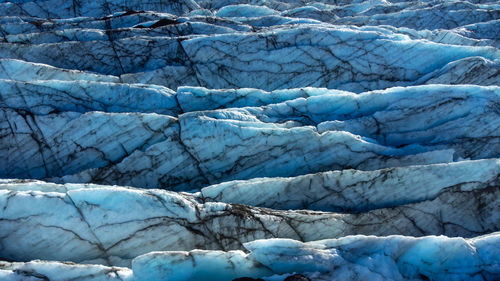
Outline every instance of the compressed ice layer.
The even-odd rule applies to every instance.
[[[195,135],[198,139],[192,139],[193,134],[180,130],[183,125],[188,131],[194,126],[198,127],[200,122],[197,116],[181,120],[180,124],[174,117],[151,114],[117,114],[93,112],[84,114],[69,112],[59,114],[35,115],[20,111],[4,110],[4,130],[9,135],[2,137],[2,149],[5,153],[3,176],[30,178],[64,177],[55,180],[71,182],[97,182],[181,190],[199,189],[210,182],[214,183],[233,178],[250,178],[260,176],[272,176],[275,171],[284,175],[293,175],[326,169],[358,166],[371,169],[402,165],[448,162],[452,160],[453,150],[441,150],[424,153],[412,150],[405,151],[383,146],[366,141],[349,133],[342,132],[320,135],[309,127],[289,129],[259,122],[255,123],[257,130],[251,127],[245,128],[250,134],[245,141],[264,141],[266,131],[275,135],[274,139],[280,139],[278,143],[269,142],[267,146],[261,146],[260,149],[275,149],[279,152],[284,141],[289,142],[294,153],[315,153],[301,162],[293,163],[289,162],[293,155],[283,154],[283,157],[270,161],[266,155],[256,158],[245,151],[247,145],[237,136],[218,141],[213,138],[224,138],[218,131],[214,131],[212,136]],[[247,169],[243,166],[229,173],[225,172],[228,166],[227,157],[244,157],[260,164],[251,169]],[[206,145],[211,145],[214,153],[219,153],[231,142],[240,144],[238,149],[229,150],[219,158],[199,153]],[[321,147],[328,148],[339,156],[336,158],[315,158]],[[280,164],[282,170],[272,170],[266,168]],[[215,146],[206,140],[223,142]],[[344,149],[346,144],[355,150]],[[209,128],[209,122],[201,127]],[[397,154],[390,158],[390,154]],[[31,161],[24,161],[28,157]]]
[[[174,3],[165,3],[154,1],[136,1],[138,0],[124,2],[116,1],[97,1],[83,0],[72,2],[62,2],[58,0],[50,0],[48,1],[21,1],[5,2],[3,0],[0,4],[0,15],[5,16],[28,16],[48,18],[65,18],[92,17],[103,17],[113,13],[123,14],[127,11],[155,10],[156,11],[166,12],[179,15],[199,8],[196,2],[191,0],[185,0]]]
[[[261,278],[265,280],[282,280],[288,275],[299,272],[312,280],[341,280],[359,278],[374,280],[416,280],[435,279],[458,280],[496,280],[500,276],[498,244],[500,234],[495,233],[484,236],[468,239],[433,236],[418,238],[402,236],[376,237],[362,235],[304,243],[287,239],[260,240],[244,244],[249,254],[241,251],[208,251],[198,250],[148,253],[134,259],[132,269],[124,268],[42,261],[35,261],[24,263],[0,262],[0,278],[11,280],[66,280],[72,278],[80,280],[177,280],[181,281],[212,280],[214,276],[223,281],[243,277]]]
[[[162,252],[147,254],[134,259],[133,264],[134,277],[140,280],[165,279],[171,280],[210,280],[211,276],[219,276],[219,272],[230,275],[220,274],[221,280],[231,280],[238,277],[250,276],[255,278],[269,276],[269,271],[275,274],[288,274],[298,272],[304,274],[314,280],[349,280],[355,278],[361,278],[365,280],[415,280],[427,279],[454,280],[493,280],[500,276],[498,250],[499,234],[493,234],[466,240],[462,238],[451,238],[440,236],[431,236],[420,238],[397,236],[382,237],[364,236],[352,236],[336,239],[302,243],[297,241],[281,239],[260,240],[244,244],[251,254],[225,252],[227,253],[197,251],[183,252]],[[172,269],[180,264],[189,266],[189,270],[177,271]],[[236,271],[227,265],[232,264],[245,269],[244,273]],[[191,266],[194,259],[196,266]]]
[[[120,267],[110,267],[99,265],[81,264],[77,264],[66,262],[42,261],[32,261],[24,263],[20,262],[10,262],[0,261],[0,280],[19,281],[40,281],[44,280],[63,281],[72,280],[91,281],[95,280],[104,281],[131,281],[135,280],[131,269]]]
[[[500,53],[499,6],[493,1],[312,1],[264,1],[190,0],[173,3],[102,1],[17,0],[0,2],[0,155],[0,177],[40,178],[57,182],[77,182],[90,184],[60,184],[38,181],[0,179],[0,257],[10,262],[0,262],[0,280],[214,280],[228,280],[244,276],[276,281],[298,271],[312,280],[499,280],[498,232],[500,219],[498,182]],[[200,192],[182,193],[99,185],[95,183]],[[257,240],[278,237],[295,239]],[[377,236],[349,236],[366,233]]]
[[[132,259],[139,255],[158,250],[181,250],[206,249],[221,250],[242,249],[242,243],[258,239],[282,237],[305,241],[333,238],[356,234],[390,235],[399,234],[418,236],[437,234],[468,237],[500,230],[500,188],[496,185],[485,188],[479,185],[445,190],[429,199],[422,199],[418,202],[374,210],[357,214],[304,211],[283,211],[216,202],[199,203],[196,196],[165,191],[94,185],[66,185],[46,184],[42,182],[5,181],[0,184],[0,234],[2,238],[1,251],[4,257],[12,260],[25,261],[37,259],[60,260],[108,265],[129,266]]]
[[[255,206],[286,210],[291,209],[302,209],[332,211],[357,212],[386,207],[392,207],[433,198],[446,190],[464,190],[487,188],[498,184],[500,179],[500,162],[496,159],[489,160],[465,161],[455,163],[402,167],[371,171],[347,170],[326,172],[290,178],[260,178],[244,181],[231,181],[203,188],[201,194],[203,200]]]
[[[42,115],[55,112],[70,111],[83,113],[92,111],[115,112],[152,112],[176,116],[179,112],[179,107],[175,97],[175,92],[167,88],[153,85],[141,85],[87,81],[82,80],[72,81],[48,80],[38,80],[26,82],[0,79],[0,107],[26,111]]]
[[[44,64],[26,62],[21,60],[0,58],[0,78],[7,80],[27,81],[36,80],[60,80],[64,81],[79,80],[101,82],[119,82],[119,78],[114,76],[100,75],[81,71],[61,69]]]
[[[389,167],[449,162],[461,158],[483,158],[498,157],[500,119],[495,109],[500,101],[498,87],[429,85],[368,92],[358,95],[346,92],[312,88],[285,90],[270,93],[249,89],[236,91],[243,104],[268,104],[264,106],[199,111],[181,114],[177,118],[165,115],[140,113],[153,111],[176,113],[218,104],[222,107],[240,106],[225,97],[233,95],[233,91],[213,91],[200,88],[181,88],[176,94],[162,87],[110,84],[99,82],[17,82],[5,80],[4,104],[12,104],[13,109],[3,108],[1,148],[5,156],[0,173],[3,177],[44,178],[68,182],[89,182],[182,190],[199,189],[207,185],[229,180],[277,176],[293,176],[337,169],[353,168],[371,170]],[[137,113],[125,113],[73,112],[97,109],[123,111],[134,106],[127,104],[126,99],[142,101],[134,107]],[[82,87],[98,91],[86,92]],[[293,100],[272,104],[289,98]],[[24,103],[14,102],[24,98]]]
[[[310,86],[342,89],[356,92],[415,84],[424,76],[453,62],[470,57],[480,57],[492,61],[500,58],[500,54],[496,48],[439,44],[424,40],[413,40],[404,35],[386,30],[375,30],[314,24],[310,25],[303,24],[298,26],[279,26],[271,30],[250,33],[240,32],[219,35],[195,36],[180,39],[176,37],[156,37],[140,36],[110,40],[57,42],[37,45],[8,43],[0,44],[0,53],[2,57],[41,63],[63,68],[85,70],[106,74],[122,75],[124,81],[161,84],[171,88],[186,85],[214,88],[227,88],[250,87],[270,90]],[[485,79],[480,77],[478,83]],[[80,57],[89,58],[83,61]]]

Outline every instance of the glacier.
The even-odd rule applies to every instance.
[[[255,240],[244,245],[249,252],[237,251],[210,251],[204,250],[153,252],[136,257],[131,268],[43,261],[19,262],[0,262],[0,276],[12,280],[45,280],[39,277],[51,280],[67,280],[75,277],[79,280],[167,280],[213,280],[214,275],[219,280],[232,280],[246,276],[264,277],[260,280],[280,280],[290,275],[288,272],[299,272],[313,280],[413,280],[428,276],[433,279],[452,280],[479,280],[484,278],[493,280],[499,277],[498,262],[498,245],[500,236],[497,232],[472,239],[452,238],[441,236],[429,236],[422,238],[411,238],[403,236],[395,236],[379,237],[358,235],[305,243],[289,239]]]
[[[440,190],[439,185],[431,191],[413,191],[419,194],[431,193],[415,202],[407,202],[402,198],[394,198],[386,207],[367,204],[360,198],[358,213],[308,211],[304,210],[274,210],[246,205],[207,201],[203,204],[198,196],[174,193],[160,190],[149,190],[110,186],[49,184],[42,182],[25,182],[9,181],[0,186],[4,221],[0,222],[3,241],[2,253],[7,259],[27,261],[38,258],[52,260],[57,258],[79,262],[103,263],[113,265],[129,265],[130,259],[141,254],[156,250],[225,249],[241,249],[243,243],[261,238],[283,237],[311,241],[357,234],[375,234],[381,236],[397,234],[409,234],[417,236],[433,234],[468,237],[500,229],[500,189],[494,184],[475,185],[466,182]],[[349,210],[351,201],[344,205],[339,202],[337,209]],[[22,212],[24,206],[38,206],[27,211]],[[280,199],[276,196],[268,201]],[[381,186],[379,192],[385,192]],[[498,179],[498,171],[494,174]]]
[[[226,280],[230,281],[357,280],[500,280],[500,2],[493,0],[332,0],[237,0],[122,1],[110,0],[0,0],[0,280]]]

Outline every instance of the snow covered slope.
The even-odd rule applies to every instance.
[[[0,280],[231,280],[242,277],[281,281],[296,273],[309,280],[500,280],[500,2],[489,0],[392,0],[310,0],[237,0],[124,1],[110,0],[0,0]]]

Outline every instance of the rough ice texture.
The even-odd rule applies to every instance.
[[[61,69],[44,64],[33,63],[20,60],[0,58],[0,79],[21,81],[42,80],[59,80],[66,81],[79,80],[101,82],[119,82],[119,78],[114,76],[99,75],[81,71]]]
[[[114,13],[119,16],[125,11],[136,10],[153,10],[161,12],[166,12],[176,14],[182,14],[199,7],[195,1],[189,0],[178,1],[174,3],[153,1],[139,1],[137,0],[124,2],[118,1],[109,1],[101,0],[97,1],[83,0],[66,2],[62,2],[58,0],[40,1],[16,1],[0,3],[0,14],[12,16],[29,16],[47,18],[75,18],[84,16],[87,17],[102,17]]]
[[[46,80],[20,81],[0,79],[0,107],[26,111],[35,114],[42,115],[67,111],[80,112],[100,111],[107,112],[155,112],[160,114],[175,115],[179,114],[179,107],[175,98],[175,94],[172,90],[159,86],[139,85],[104,82],[99,82],[80,80],[72,81]]]
[[[494,109],[500,105],[500,91],[498,87],[432,85],[393,89],[356,94],[331,90],[309,88],[268,93],[251,89],[238,91],[241,98],[255,104],[270,103],[273,96],[279,96],[278,101],[289,98],[293,100],[265,106],[208,110],[181,114],[177,117],[142,113],[150,111],[168,112],[175,115],[186,110],[195,110],[218,103],[230,107],[224,93],[234,96],[232,91],[211,91],[199,88],[181,88],[176,94],[163,87],[131,86],[86,82],[22,82],[4,81],[6,87],[0,91],[5,105],[1,112],[2,150],[6,157],[0,160],[4,168],[0,175],[7,177],[38,178],[55,178],[67,182],[89,182],[182,190],[199,189],[205,185],[236,179],[247,179],[265,176],[293,176],[336,169],[354,168],[368,170],[399,166],[448,162],[458,158],[484,158],[499,157],[500,114]],[[109,108],[111,112],[120,112],[132,107],[125,98],[142,101],[134,104],[136,113],[101,113],[88,110]],[[150,104],[143,95],[154,101]],[[301,95],[308,97],[292,99]]]
[[[205,181],[200,173],[196,162],[179,140],[179,125],[177,119],[166,115],[128,113],[118,114],[99,112],[80,113],[74,112],[66,112],[58,114],[36,115],[23,111],[8,109],[1,113],[5,131],[14,130],[10,137],[2,137],[2,143],[8,145],[1,150],[7,157],[2,159],[1,164],[4,168],[2,176],[39,178],[69,175],[86,170],[86,176],[79,181],[106,181],[110,182],[127,181],[131,185],[158,187],[162,186],[174,188],[191,184],[195,186]],[[11,147],[15,145],[20,149],[17,153]]]
[[[268,90],[306,86],[323,86],[360,92],[365,90],[385,88],[391,86],[415,84],[419,78],[450,63],[464,58],[479,56],[489,60],[500,59],[499,51],[490,47],[467,48],[463,46],[438,44],[420,40],[412,40],[397,34],[386,34],[358,28],[310,25],[302,27],[278,27],[272,31],[264,31],[259,34],[251,33],[212,35],[183,40],[172,37],[139,37],[119,39],[111,41],[74,41],[31,45],[13,43],[0,45],[0,56],[49,64],[59,67],[74,69],[90,70],[98,73],[115,75],[158,70],[157,76],[166,71],[165,81],[153,81],[169,87],[178,87],[181,80],[188,85],[192,82],[184,82],[184,76],[195,77],[196,85],[213,88],[253,87]],[[145,82],[146,77],[138,77]],[[87,60],[79,60],[85,56]]]
[[[313,0],[243,0],[119,1],[114,0],[0,0],[0,261],[0,280],[231,280],[240,276],[279,281],[296,272],[315,280],[500,280],[500,181],[500,7],[497,1]]]
[[[42,261],[18,262],[8,262],[0,261],[0,279],[14,281],[43,281],[47,280],[60,281],[74,280],[85,281],[91,281],[95,280],[104,281],[133,281],[134,277],[131,270],[127,268],[111,267],[100,265],[89,265],[77,264],[66,262]]]
[[[257,239],[278,237],[309,241],[356,234],[388,235],[399,234],[418,236],[437,234],[468,237],[500,230],[500,190],[498,185],[486,187],[472,184],[450,188],[419,198],[417,202],[373,210],[355,214],[306,211],[283,211],[216,202],[199,203],[194,195],[163,191],[92,185],[68,185],[64,186],[40,182],[4,181],[0,186],[0,221],[1,251],[4,257],[12,260],[27,261],[34,259],[65,260],[127,266],[133,257],[156,250],[231,249],[242,249],[242,243]],[[414,186],[424,195],[428,188]],[[472,163],[481,166],[481,161]],[[28,211],[24,206],[32,206]]]
[[[349,236],[338,239],[333,239],[304,243],[288,239],[258,240],[244,244],[251,254],[236,252],[193,251],[187,252],[160,252],[147,254],[134,259],[132,268],[134,276],[141,280],[168,278],[168,280],[211,280],[209,276],[221,274],[220,280],[229,280],[243,276],[262,277],[269,276],[269,272],[276,274],[302,273],[314,280],[413,280],[417,279],[436,280],[493,280],[500,277],[499,258],[494,256],[500,254],[496,244],[500,242],[499,233],[471,239],[432,236],[418,238],[399,236],[380,237],[368,236]],[[191,260],[200,261],[192,270],[177,272],[171,270],[178,264],[192,264]],[[234,272],[229,265],[234,261],[235,266],[244,263],[245,272]]]
[[[326,172],[290,178],[260,178],[244,181],[231,181],[203,188],[201,194],[203,200],[255,206],[279,209],[307,209],[327,211],[361,212],[367,210],[388,207],[392,207],[433,198],[448,190],[466,190],[486,188],[498,185],[500,181],[500,162],[496,159],[489,160],[467,161],[453,163],[403,167],[371,171],[347,170]]]
[[[91,71],[106,74],[121,75],[123,81],[161,84],[173,88],[184,85],[224,88],[251,87],[269,90],[308,86],[322,86],[358,92],[395,86],[421,84],[420,79],[425,76],[428,80],[430,73],[440,70],[436,75],[446,72],[459,77],[449,83],[469,83],[490,85],[498,80],[498,65],[491,63],[485,65],[494,76],[493,80],[488,73],[466,72],[470,75],[457,74],[447,65],[465,58],[477,57],[489,61],[500,60],[500,52],[495,48],[487,46],[469,47],[456,44],[443,44],[415,38],[386,29],[374,27],[339,26],[327,24],[304,24],[300,25],[282,25],[256,32],[236,31],[219,35],[207,29],[205,37],[194,34],[138,34],[134,37],[108,34],[100,39],[90,40],[49,42],[45,44],[0,43],[0,55],[4,57],[48,64],[58,67]],[[176,20],[160,19],[172,24],[177,24]]]
[[[241,277],[263,278],[265,280],[282,280],[288,275],[298,272],[314,280],[486,280],[495,280],[500,278],[499,248],[500,234],[495,233],[469,239],[440,236],[430,236],[419,238],[400,236],[378,237],[357,235],[306,243],[288,239],[257,240],[243,245],[250,253],[239,251],[206,251],[202,250],[159,252],[154,252],[139,256],[133,260],[131,269],[98,265],[82,265],[67,263],[36,261],[21,263],[0,262],[0,278],[7,280],[66,280],[70,279],[83,280],[172,280],[176,281],[191,280],[212,280],[217,275],[217,280],[228,281]]]

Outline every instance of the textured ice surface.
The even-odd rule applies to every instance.
[[[391,89],[357,94],[333,90],[308,88],[275,91],[270,93],[251,89],[241,89],[237,91],[212,91],[201,88],[180,88],[177,94],[160,86],[123,85],[98,82],[17,82],[5,80],[1,127],[3,134],[2,141],[8,145],[1,148],[4,152],[2,177],[55,178],[67,182],[89,182],[184,190],[199,189],[207,184],[236,179],[246,179],[265,176],[296,176],[302,174],[349,168],[368,170],[399,166],[448,162],[458,158],[482,158],[499,157],[499,113],[495,110],[500,104],[499,87],[433,85]],[[234,99],[255,105],[268,104],[264,106],[235,108]],[[205,107],[234,107],[218,110],[208,110],[180,113],[193,110],[200,110]],[[91,110],[104,110],[118,113],[102,113]],[[132,106],[127,100],[137,100]],[[142,112],[157,112],[163,115]]]
[[[116,38],[112,40],[72,41],[38,44],[0,43],[0,53],[2,57],[45,63],[58,67],[93,71],[104,74],[123,75],[125,79],[152,82],[174,88],[183,85],[202,86],[210,88],[227,88],[250,87],[268,90],[308,86],[324,86],[358,92],[401,85],[414,85],[422,77],[457,60],[478,56],[488,60],[500,60],[500,52],[496,48],[484,46],[473,47],[436,43],[425,40],[415,39],[383,29],[319,24],[303,24],[288,26],[278,26],[272,29],[255,32],[234,32],[229,34],[185,37],[147,36]],[[148,78],[151,71],[160,76]],[[483,78],[478,73],[479,85]],[[147,72],[141,75],[136,72]]]
[[[24,263],[20,262],[15,262],[13,263],[0,261],[0,280],[21,281],[28,281],[50,280],[59,281],[76,280],[89,281],[93,280],[106,281],[132,281],[134,278],[131,270],[127,268],[112,267],[108,267],[100,265],[87,265],[64,262],[42,261],[33,261]]]
[[[307,211],[283,211],[216,202],[201,203],[199,196],[165,191],[94,185],[60,185],[38,182],[8,180],[0,183],[0,206],[1,214],[0,229],[3,256],[11,260],[28,261],[34,259],[65,260],[127,266],[133,257],[156,250],[231,249],[242,249],[242,243],[257,239],[278,237],[309,241],[358,234],[388,235],[399,234],[418,236],[436,234],[468,237],[500,230],[500,190],[497,184],[464,184],[432,193],[427,186],[415,186],[412,193],[416,194],[414,202],[402,202],[396,206],[385,208],[380,206],[374,210],[357,213],[335,213]],[[486,163],[476,161],[464,164],[481,169]],[[455,179],[449,179],[449,185],[456,183]],[[490,166],[496,167],[496,162],[489,162]],[[32,206],[28,211],[24,206]]]
[[[201,189],[201,195],[204,201],[215,201],[279,209],[307,209],[328,211],[354,211],[359,212],[377,208],[397,206],[437,197],[441,193],[447,190],[465,191],[473,189],[489,188],[498,184],[500,173],[500,162],[495,159],[489,160],[465,161],[448,164],[438,164],[395,168],[371,171],[347,170],[326,172],[290,178],[260,178],[244,181],[231,181]]]
[[[0,280],[232,280],[241,276],[279,281],[297,272],[312,280],[500,280],[500,268],[500,7],[498,1],[314,0],[183,0],[179,1],[53,0],[0,0]]]
[[[38,115],[68,111],[79,112],[99,111],[112,112],[152,112],[169,115],[177,115],[180,110],[172,90],[159,86],[140,85],[79,80],[74,81],[46,80],[17,81],[0,79],[1,95],[0,107],[26,111]]]
[[[244,245],[249,252],[237,251],[206,251],[200,250],[184,251],[154,252],[139,256],[133,260],[132,269],[94,265],[81,265],[66,263],[34,261],[25,263],[0,262],[0,278],[7,280],[67,280],[73,278],[81,280],[213,280],[214,275],[219,280],[225,281],[240,277],[260,277],[266,280],[281,280],[292,272],[298,272],[314,280],[417,280],[421,279],[444,280],[494,280],[500,277],[498,242],[500,238],[498,232],[487,235],[468,239],[439,236],[430,236],[419,238],[400,236],[378,237],[357,235],[306,243],[288,239],[280,239],[258,240]]]

